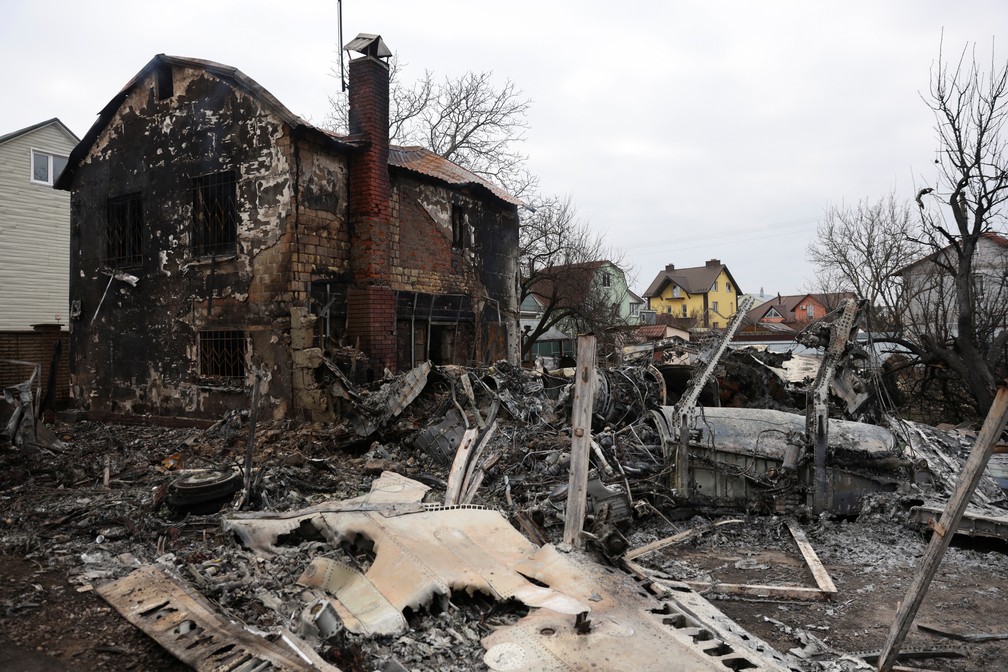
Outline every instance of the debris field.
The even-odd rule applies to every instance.
[[[589,433],[578,436],[575,371],[529,371],[505,363],[477,368],[426,365],[351,391],[338,424],[255,421],[256,408],[200,428],[59,422],[46,441],[3,443],[0,470],[0,648],[17,669],[100,669],[579,670],[872,670],[928,540],[927,505],[948,498],[974,435],[889,419],[878,424],[832,419],[829,452],[833,497],[825,511],[814,506],[812,453],[800,451],[791,469],[784,466],[806,420],[766,354],[730,353],[721,364],[720,379],[743,379],[762,409],[703,406],[689,437],[689,490],[676,489],[674,398],[683,396],[669,372],[645,364],[596,370]],[[1008,559],[999,514],[1004,494],[989,477],[978,487],[972,516],[947,553],[898,660],[903,669],[971,670],[1008,668]],[[581,543],[565,541],[573,444],[587,437],[590,457]],[[738,397],[740,385],[721,385]]]

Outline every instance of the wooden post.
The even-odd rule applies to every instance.
[[[589,463],[589,455],[591,448],[591,425],[595,376],[596,340],[593,334],[579,336],[577,342],[577,362],[571,423],[572,436],[568,492],[563,541],[575,548],[582,548],[581,532],[584,524]]]
[[[884,672],[891,670],[914,618],[925,596],[930,583],[958,526],[993,451],[1008,421],[1008,388],[1001,386],[961,473],[955,490],[949,500],[939,522],[933,525],[934,531],[928,547],[905,597],[898,610],[879,660],[879,671]]]
[[[252,397],[249,414],[248,437],[243,468],[243,490],[234,509],[239,510],[251,501],[252,480],[253,456],[255,442],[256,418],[259,395],[259,388],[261,381],[261,374],[257,371],[254,378],[252,393]]]

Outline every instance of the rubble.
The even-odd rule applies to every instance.
[[[65,456],[14,445],[1,448],[2,553],[28,558],[68,575],[72,593],[110,596],[114,607],[152,635],[151,611],[127,596],[159,584],[166,595],[192,597],[178,613],[256,658],[261,640],[304,661],[296,650],[342,670],[609,669],[670,669],[654,651],[688,662],[683,669],[859,670],[855,653],[880,648],[903,582],[911,575],[925,521],[954,487],[972,436],[892,419],[884,426],[831,417],[826,449],[830,508],[816,515],[814,457],[801,410],[699,406],[687,439],[689,463],[685,490],[675,489],[680,415],[668,402],[683,396],[659,365],[633,365],[597,371],[592,378],[582,553],[563,544],[574,428],[568,419],[575,387],[574,371],[534,372],[501,363],[474,368],[428,365],[359,387],[340,377],[343,423],[264,420],[247,432],[248,414],[233,412],[208,429],[115,426],[86,422],[58,427]],[[936,629],[997,635],[976,605],[991,609],[1008,585],[1005,556],[951,548],[949,580],[934,587],[942,607],[925,614]],[[1008,526],[979,522],[1004,513],[1004,493],[987,477],[974,498],[973,532],[1001,541]],[[968,642],[965,662],[943,661],[949,670],[999,660],[996,638]],[[728,360],[745,359],[779,382],[772,357],[728,353]],[[164,630],[157,640],[175,652],[195,626]],[[214,507],[203,509],[187,495],[216,492]],[[234,496],[248,473],[255,473],[247,501]],[[997,572],[961,586],[964,578],[991,567]],[[850,407],[837,396],[830,407],[842,416]],[[733,364],[720,362],[712,378],[725,376]],[[920,646],[927,633],[915,632],[909,645]],[[164,601],[152,593],[143,605]]]

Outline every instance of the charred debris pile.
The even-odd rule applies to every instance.
[[[330,393],[341,407],[341,424],[256,421],[256,409],[229,415],[205,430],[78,423],[51,433],[13,427],[0,474],[5,508],[1,542],[6,552],[66,565],[79,590],[95,590],[126,618],[194,669],[465,670],[670,669],[653,651],[671,652],[690,670],[868,669],[864,662],[818,644],[781,653],[727,617],[698,593],[806,601],[829,600],[837,591],[797,521],[857,515],[867,501],[874,516],[882,507],[924,525],[954,486],[973,437],[889,418],[881,413],[851,334],[853,321],[841,316],[814,335],[825,353],[813,363],[763,351],[726,349],[724,342],[662,344],[691,355],[691,366],[655,365],[652,351],[638,363],[594,371],[582,384],[592,386],[582,551],[564,542],[572,442],[571,408],[578,383],[574,370],[531,371],[505,363],[476,368],[424,365],[368,386],[354,386],[331,365]],[[681,572],[655,552],[732,527],[754,513],[778,516],[815,578],[815,588],[718,584]],[[975,533],[1004,538],[1003,493],[992,478],[983,479],[963,524]],[[30,394],[19,398],[30,416]]]

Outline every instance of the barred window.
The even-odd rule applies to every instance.
[[[235,253],[237,248],[237,203],[235,170],[230,170],[193,178],[194,220],[193,251],[196,256],[212,256]]]
[[[142,212],[142,198],[140,194],[131,194],[109,199],[107,205],[106,236],[106,263],[114,268],[121,268],[139,266],[142,262],[141,238],[143,217]]]
[[[245,374],[246,337],[243,330],[205,330],[198,333],[198,344],[200,368],[199,372],[201,376],[235,379],[243,379]]]

